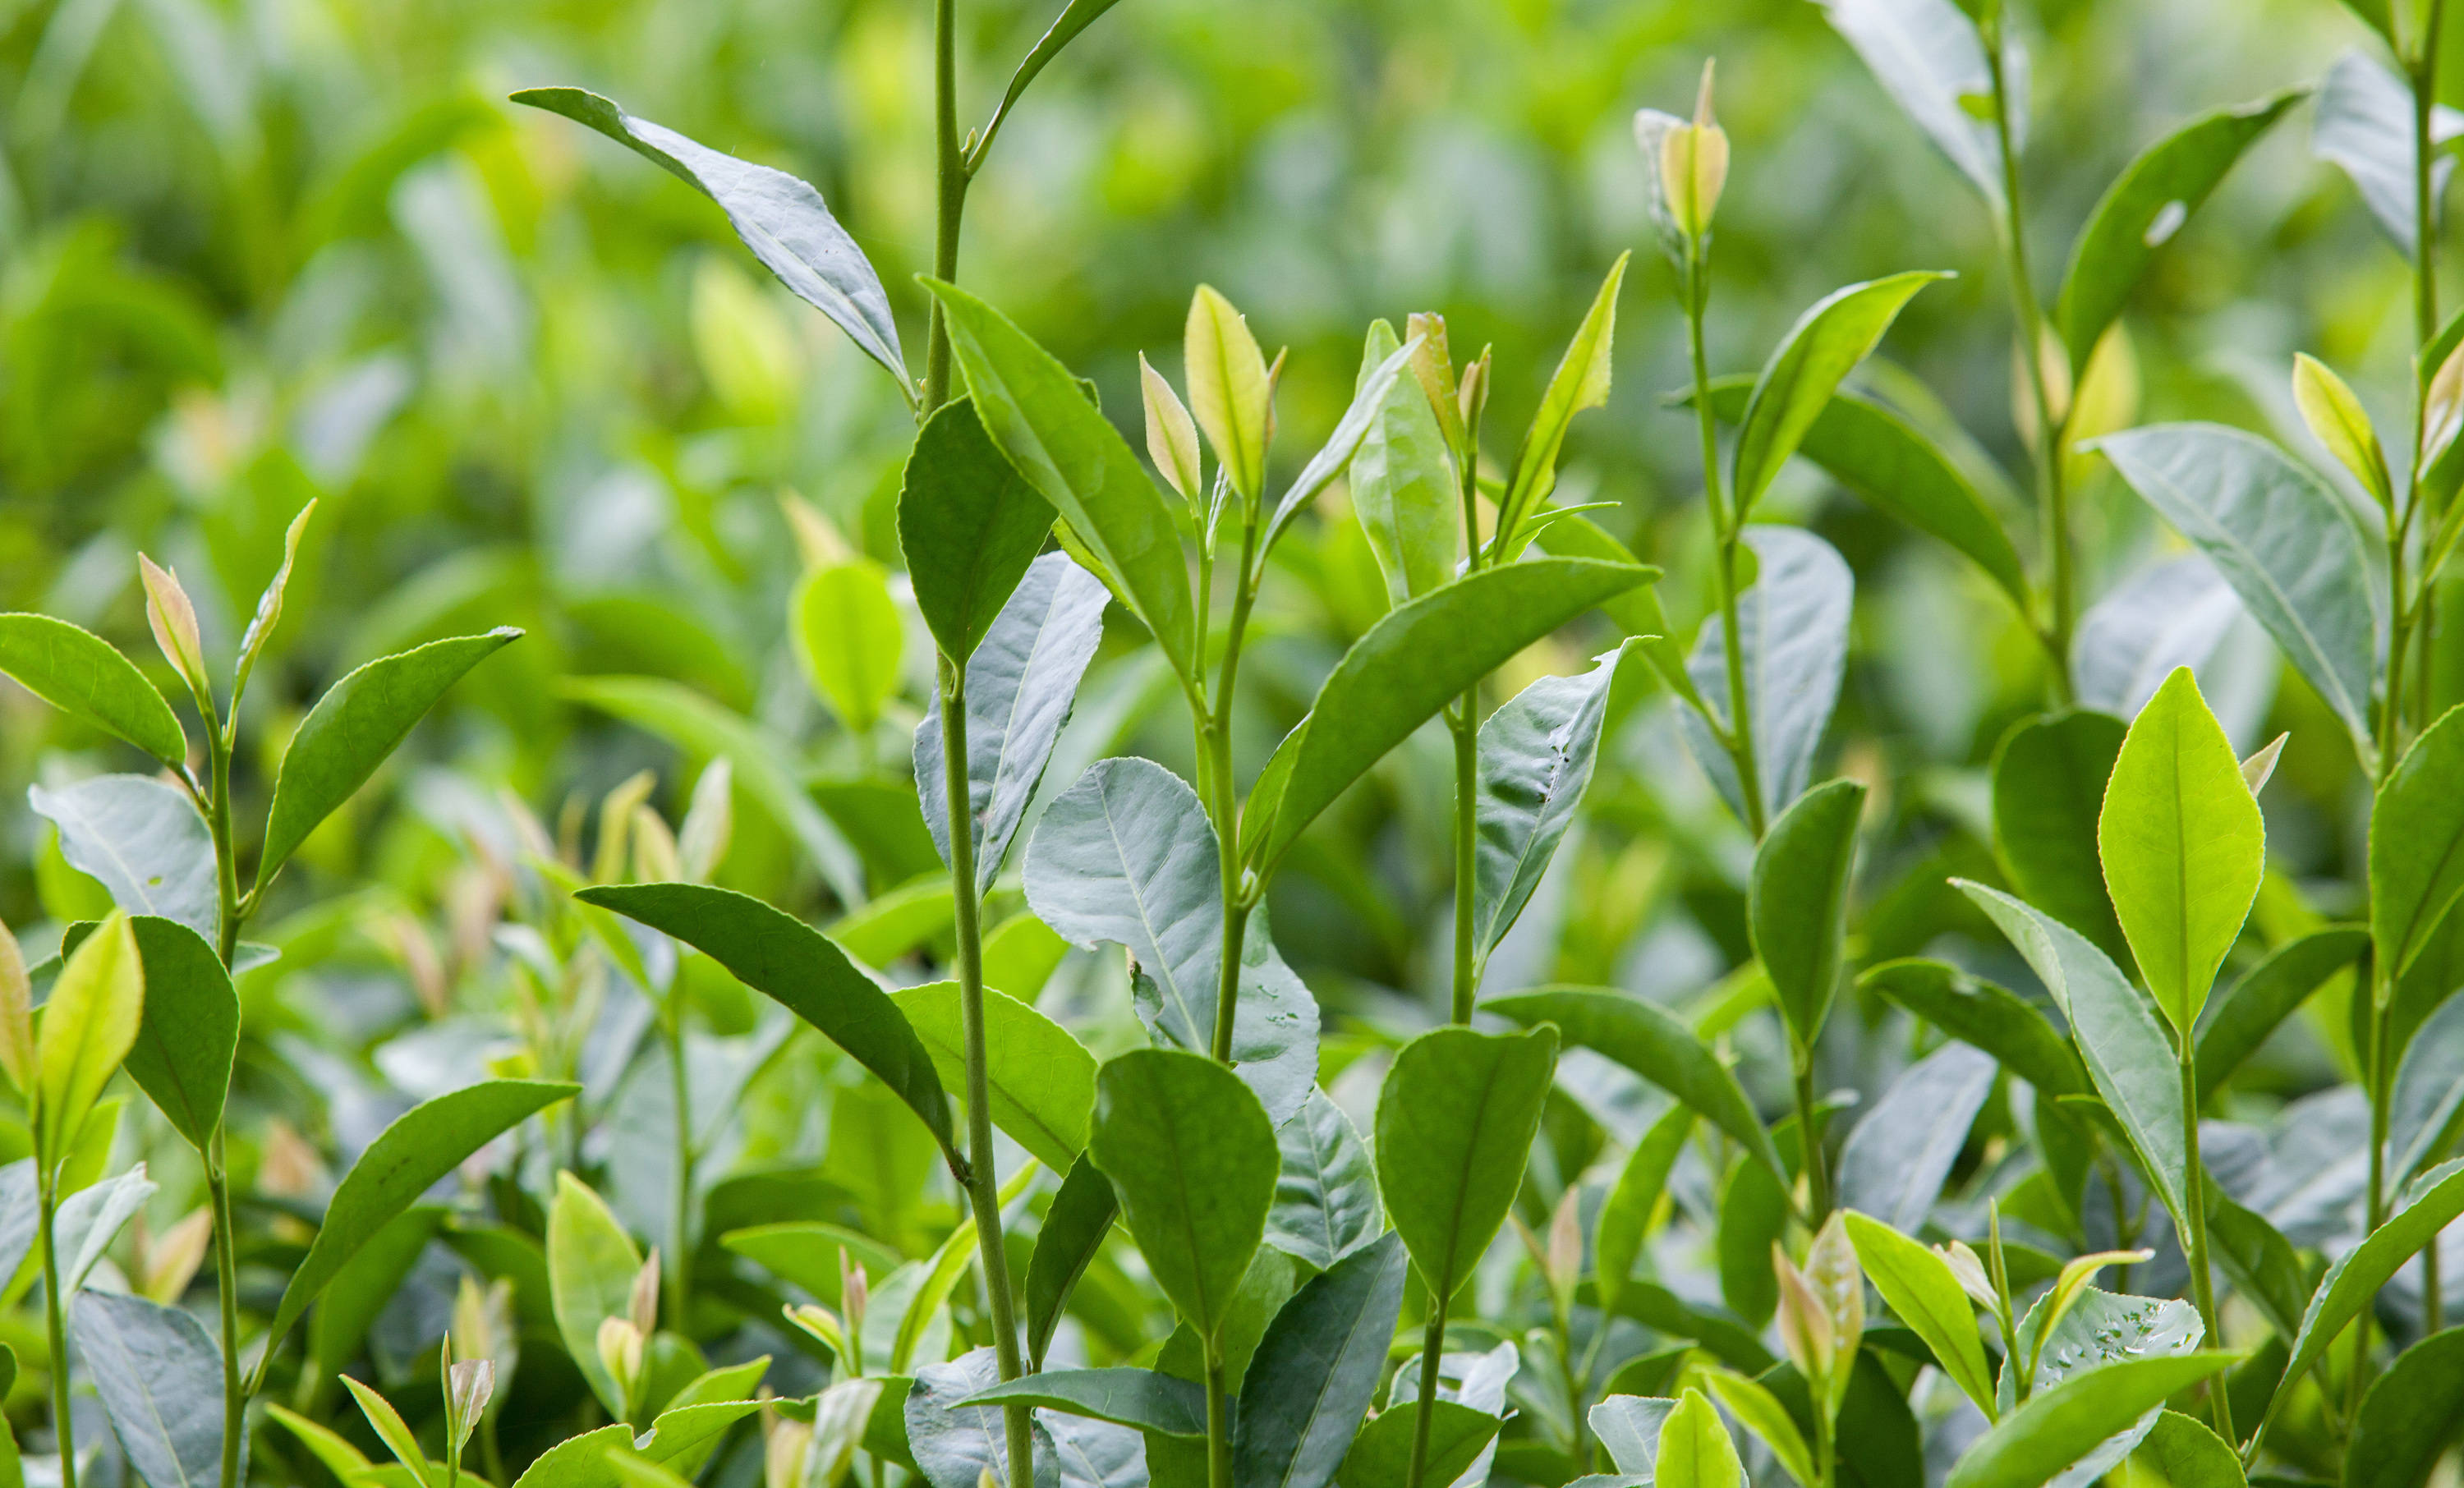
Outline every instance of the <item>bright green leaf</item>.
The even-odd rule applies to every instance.
[[[1392,1220],[1410,1251],[1415,1267],[1433,1296],[1448,1300],[1462,1287],[1499,1229],[1517,1192],[1543,1105],[1553,1077],[1559,1039],[1556,1029],[1545,1025],[1518,1035],[1486,1035],[1463,1027],[1442,1027],[1418,1037],[1398,1053],[1381,1086],[1376,1114],[1375,1149],[1379,1184]]]

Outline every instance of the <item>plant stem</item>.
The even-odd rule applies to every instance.
[[[1206,1347],[1205,1371],[1206,1412],[1209,1488],[1233,1488],[1233,1463],[1231,1434],[1230,1404],[1227,1398],[1224,1363],[1219,1344],[1210,1343]]]
[[[675,1167],[670,1274],[671,1324],[680,1336],[690,1337],[691,1270],[691,1211],[693,1198],[695,1166],[681,988],[671,988],[670,1005],[662,1021],[671,1071],[671,1097],[675,1111],[674,1143]]]
[[[957,957],[965,1052],[969,1199],[978,1232],[979,1258],[984,1279],[1000,1380],[1015,1380],[1023,1373],[1010,1275],[1002,1232],[989,1102],[980,927],[967,748],[966,703],[963,669],[944,656],[940,662],[940,710]],[[1021,1488],[1033,1482],[1030,1408],[1013,1403],[1003,1408],[1009,1484]]]
[[[1449,1300],[1432,1293],[1429,1299],[1430,1311],[1423,1337],[1413,1443],[1404,1488],[1421,1488],[1428,1460],[1434,1411],[1440,1380]]]
[[[1807,1181],[1811,1226],[1817,1228],[1829,1217],[1832,1202],[1826,1154],[1817,1119],[1813,1063],[1814,1052],[1810,1042],[1800,1044],[1792,1038],[1794,1071],[1794,1098],[1799,1130],[1800,1165]]]
[[[957,283],[963,211],[970,177],[958,136],[956,92],[956,0],[934,0],[936,180],[937,193],[935,276],[944,282]],[[951,351],[944,311],[936,296],[931,306],[924,383],[919,416],[933,412],[949,399]]]
[[[2189,1230],[2185,1246],[2194,1299],[2210,1346],[2223,1346],[2211,1271],[2205,1203],[2205,1174],[2201,1165],[2198,1099],[2194,1041],[2187,1032],[2181,1037],[2178,1061],[2183,1115],[2187,1180],[2185,1201]],[[2209,1393],[2217,1433],[2228,1444],[2235,1441],[2228,1390],[2211,1383]]]
[[[1474,938],[1478,792],[1478,725],[1475,689],[1465,693],[1459,710],[1449,721],[1454,737],[1456,767],[1454,842],[1455,870],[1454,902],[1454,948],[1451,1020],[1458,1025],[1470,1023],[1478,972]]]
[[[1837,1470],[1836,1429],[1825,1401],[1815,1400],[1813,1412],[1815,1429],[1817,1488],[1834,1488]]]
[[[1719,591],[1729,709],[1726,736],[1749,833],[1759,842],[1766,828],[1766,813],[1753,737],[1750,703],[1745,678],[1737,598],[1737,550],[1741,537],[1744,512],[1728,513],[1722,492],[1716,422],[1711,404],[1704,332],[1708,292],[1707,242],[1700,235],[1688,238],[1685,281],[1689,346],[1706,504],[1712,521],[1718,556],[1715,571]]]
[[[1241,556],[1234,579],[1232,608],[1213,703],[1200,709],[1200,742],[1218,842],[1222,928],[1211,1054],[1218,1062],[1231,1063],[1246,922],[1254,903],[1243,885],[1237,793],[1231,750],[1232,714],[1239,664],[1259,579],[1255,570],[1260,534],[1259,512],[1244,501]]]
[[[55,1176],[45,1160],[39,1171],[39,1239],[44,1277],[47,1334],[50,1356],[55,1431],[60,1455],[61,1488],[77,1488],[76,1458],[69,1376],[70,1367],[55,1243]],[[41,1133],[36,1134],[37,1152],[43,1146]]]
[[[221,1484],[237,1484],[240,1477],[241,1444],[244,1440],[247,1390],[239,1370],[239,1323],[236,1294],[235,1225],[233,1221],[223,1130],[216,1127],[206,1166],[212,1222],[224,1364],[224,1426],[221,1457]]]

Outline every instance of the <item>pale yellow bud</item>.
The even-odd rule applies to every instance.
[[[1698,238],[1709,230],[1727,176],[1729,151],[1727,136],[1713,119],[1714,61],[1706,58],[1692,121],[1667,130],[1661,140],[1659,163],[1662,191],[1670,215],[1681,233]]]
[[[142,583],[146,595],[146,617],[159,647],[193,693],[207,718],[212,718],[211,691],[207,679],[197,617],[192,603],[172,571],[158,566],[142,553],[139,558]]]
[[[2312,435],[2365,486],[2382,507],[2392,507],[2392,486],[2382,447],[2370,420],[2351,388],[2327,366],[2305,355],[2297,354],[2292,385],[2297,405]]]
[[[1139,361],[1148,452],[1155,467],[1178,494],[1193,502],[1203,499],[1198,430],[1190,413],[1165,379],[1140,355]]]
[[[595,1340],[599,1359],[614,1381],[621,1395],[629,1400],[641,1373],[645,1348],[645,1336],[627,1319],[610,1316],[601,1321]]]
[[[447,1423],[450,1442],[458,1453],[481,1420],[495,1387],[494,1360],[480,1358],[454,1362],[448,1370],[446,1386]]]
[[[633,1281],[628,1300],[629,1320],[636,1330],[646,1338],[655,1330],[660,1292],[661,1254],[654,1246]]]

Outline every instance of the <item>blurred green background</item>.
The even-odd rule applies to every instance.
[[[741,720],[864,853],[873,893],[922,868],[895,788],[930,654],[911,618],[906,695],[871,736],[850,736],[813,696],[789,644],[785,602],[803,561],[781,496],[809,502],[853,548],[897,567],[891,508],[912,426],[892,391],[832,329],[760,275],[711,203],[602,138],[502,100],[517,86],[578,82],[708,143],[811,179],[880,267],[918,359],[931,225],[930,6],[922,0],[0,0],[0,607],[43,609],[95,626],[151,666],[133,554],[175,564],[226,656],[300,505],[319,500],[284,624],[250,700],[256,782],[300,706],[347,666],[433,636],[513,623],[531,634],[468,681],[418,742],[284,880],[279,909],[315,904],[362,872],[386,901],[436,910],[473,803],[509,786],[549,821],[648,765],[677,810],[715,721],[666,692],[574,679],[664,677]],[[1630,248],[1612,403],[1576,423],[1558,499],[1615,501],[1601,520],[1669,570],[1668,610],[1690,628],[1704,536],[1691,421],[1663,399],[1684,377],[1672,275],[1652,244],[1631,112],[1685,109],[1710,55],[1735,161],[1718,229],[1713,363],[1749,371],[1806,303],[1842,283],[1909,267],[1960,272],[1909,310],[1870,378],[2020,470],[2007,297],[1986,212],[1804,0],[1126,0],[1050,69],[1003,136],[969,207],[963,277],[1099,385],[1108,410],[1133,424],[1141,350],[1177,378],[1182,310],[1200,280],[1231,295],[1267,346],[1289,345],[1278,458],[1298,465],[1348,401],[1368,319],[1442,310],[1459,355],[1497,346],[1493,431],[1519,429],[1600,275]],[[2311,157],[2306,108],[2267,139],[2160,257],[2128,316],[2145,417],[2208,416],[2278,428],[2291,353],[2321,354],[2387,413],[2408,373],[2409,281],[2341,175]],[[2035,658],[2000,600],[1971,575],[1799,470],[1772,499],[1839,545],[1859,576],[1859,625],[1837,745],[1843,769],[1887,781],[1900,823],[1875,877],[1881,899],[1981,855],[1980,769],[2004,723],[2042,699]],[[2065,0],[2018,8],[2033,56],[2032,249],[2046,295],[2094,198],[2134,152],[2192,114],[2313,81],[2369,33],[2329,0]],[[1556,970],[1641,984],[1714,976],[1729,960],[1739,848],[1668,732],[1637,713],[1565,877],[1584,912],[1554,918]],[[1423,982],[1422,915],[1442,894],[1443,760],[1406,749],[1277,892],[1278,936],[1331,1003]],[[1279,558],[1243,768],[1254,769],[1338,650],[1383,604],[1339,501]],[[2331,881],[2352,861],[2357,783],[2339,735],[2263,647],[2211,664],[2238,734],[2295,727],[2270,843],[2283,872]],[[28,782],[131,763],[11,688],[0,700],[0,915],[18,925],[66,915],[79,892],[23,802]],[[1185,758],[1184,729],[1119,613],[1054,782],[1102,750]],[[829,904],[795,823],[748,797],[727,879],[813,912]],[[979,120],[1054,5],[962,0],[964,118]],[[2167,540],[2101,470],[2082,497],[2092,596]],[[1531,658],[1527,671],[1581,666],[1570,645]]]

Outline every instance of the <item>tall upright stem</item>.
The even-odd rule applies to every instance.
[[[2185,1248],[2194,1299],[2210,1346],[2222,1346],[2210,1261],[2205,1201],[2205,1174],[2201,1165],[2198,1099],[2194,1041],[2187,1032],[2180,1040],[2178,1063],[2182,1105],[2187,1175],[2185,1202],[2189,1229]],[[2237,1440],[2233,1428],[2229,1391],[2219,1385],[2211,1385],[2210,1397],[2217,1433],[2228,1444]]]
[[[1434,1411],[1440,1380],[1446,1324],[1450,1299],[1432,1293],[1429,1299],[1430,1313],[1424,1330],[1413,1442],[1404,1488],[1421,1488],[1429,1455]]]
[[[1234,1488],[1231,1407],[1226,1387],[1226,1367],[1219,1344],[1208,1344],[1204,1363],[1209,1488]]]
[[[1243,496],[1243,545],[1234,577],[1232,606],[1213,703],[1199,705],[1202,781],[1210,794],[1209,810],[1216,825],[1222,926],[1214,1026],[1211,1032],[1210,1054],[1219,1062],[1231,1063],[1246,924],[1253,903],[1245,892],[1240,857],[1238,799],[1231,750],[1232,716],[1239,664],[1256,592],[1260,514],[1255,504]]]
[[[956,0],[934,0],[936,180],[937,197],[935,276],[944,282],[957,283],[963,208],[971,177],[958,135],[956,69]],[[949,399],[951,352],[944,310],[936,297],[931,308],[921,412],[928,415]]]
[[[690,1221],[695,1180],[695,1164],[681,988],[671,988],[662,1023],[671,1074],[671,1098],[674,1108],[674,1177],[669,1275],[671,1324],[679,1336],[688,1336],[692,1288],[692,1229]]]
[[[224,1376],[224,1417],[220,1459],[221,1484],[231,1485],[239,1482],[249,1388],[241,1373],[239,1326],[236,1295],[235,1230],[230,1195],[223,1129],[218,1123],[204,1155],[215,1252]],[[230,716],[217,728],[209,710],[206,716],[210,774],[208,821],[216,864],[218,903],[216,951],[226,970],[231,965],[244,917],[239,894],[231,796],[231,771],[239,698],[233,694]]]
[[[66,1339],[55,1237],[56,1201],[55,1177],[47,1159],[39,1170],[39,1239],[45,1289],[47,1339],[49,1345],[55,1430],[60,1456],[61,1488],[77,1488],[76,1455],[69,1378],[70,1364]],[[38,1153],[44,1145],[39,1131],[35,1139]]]
[[[1474,929],[1477,864],[1478,721],[1475,688],[1463,694],[1457,716],[1449,719],[1455,745],[1454,901],[1454,956],[1452,974],[1451,1021],[1458,1024],[1470,1023],[1477,979]]]
[[[1737,558],[1744,511],[1729,512],[1723,495],[1715,415],[1711,405],[1709,374],[1704,336],[1708,292],[1707,241],[1703,235],[1688,238],[1685,270],[1685,308],[1706,504],[1712,521],[1717,551],[1715,573],[1719,591],[1729,712],[1726,737],[1749,833],[1759,842],[1766,828],[1767,817],[1754,745],[1750,702],[1742,658],[1737,575]]]
[[[1798,1125],[1801,1169],[1807,1180],[1811,1224],[1818,1227],[1829,1217],[1832,1201],[1827,1157],[1817,1117],[1813,1061],[1814,1056],[1811,1040],[1801,1043],[1792,1039],[1794,1072],[1794,1096]]]

